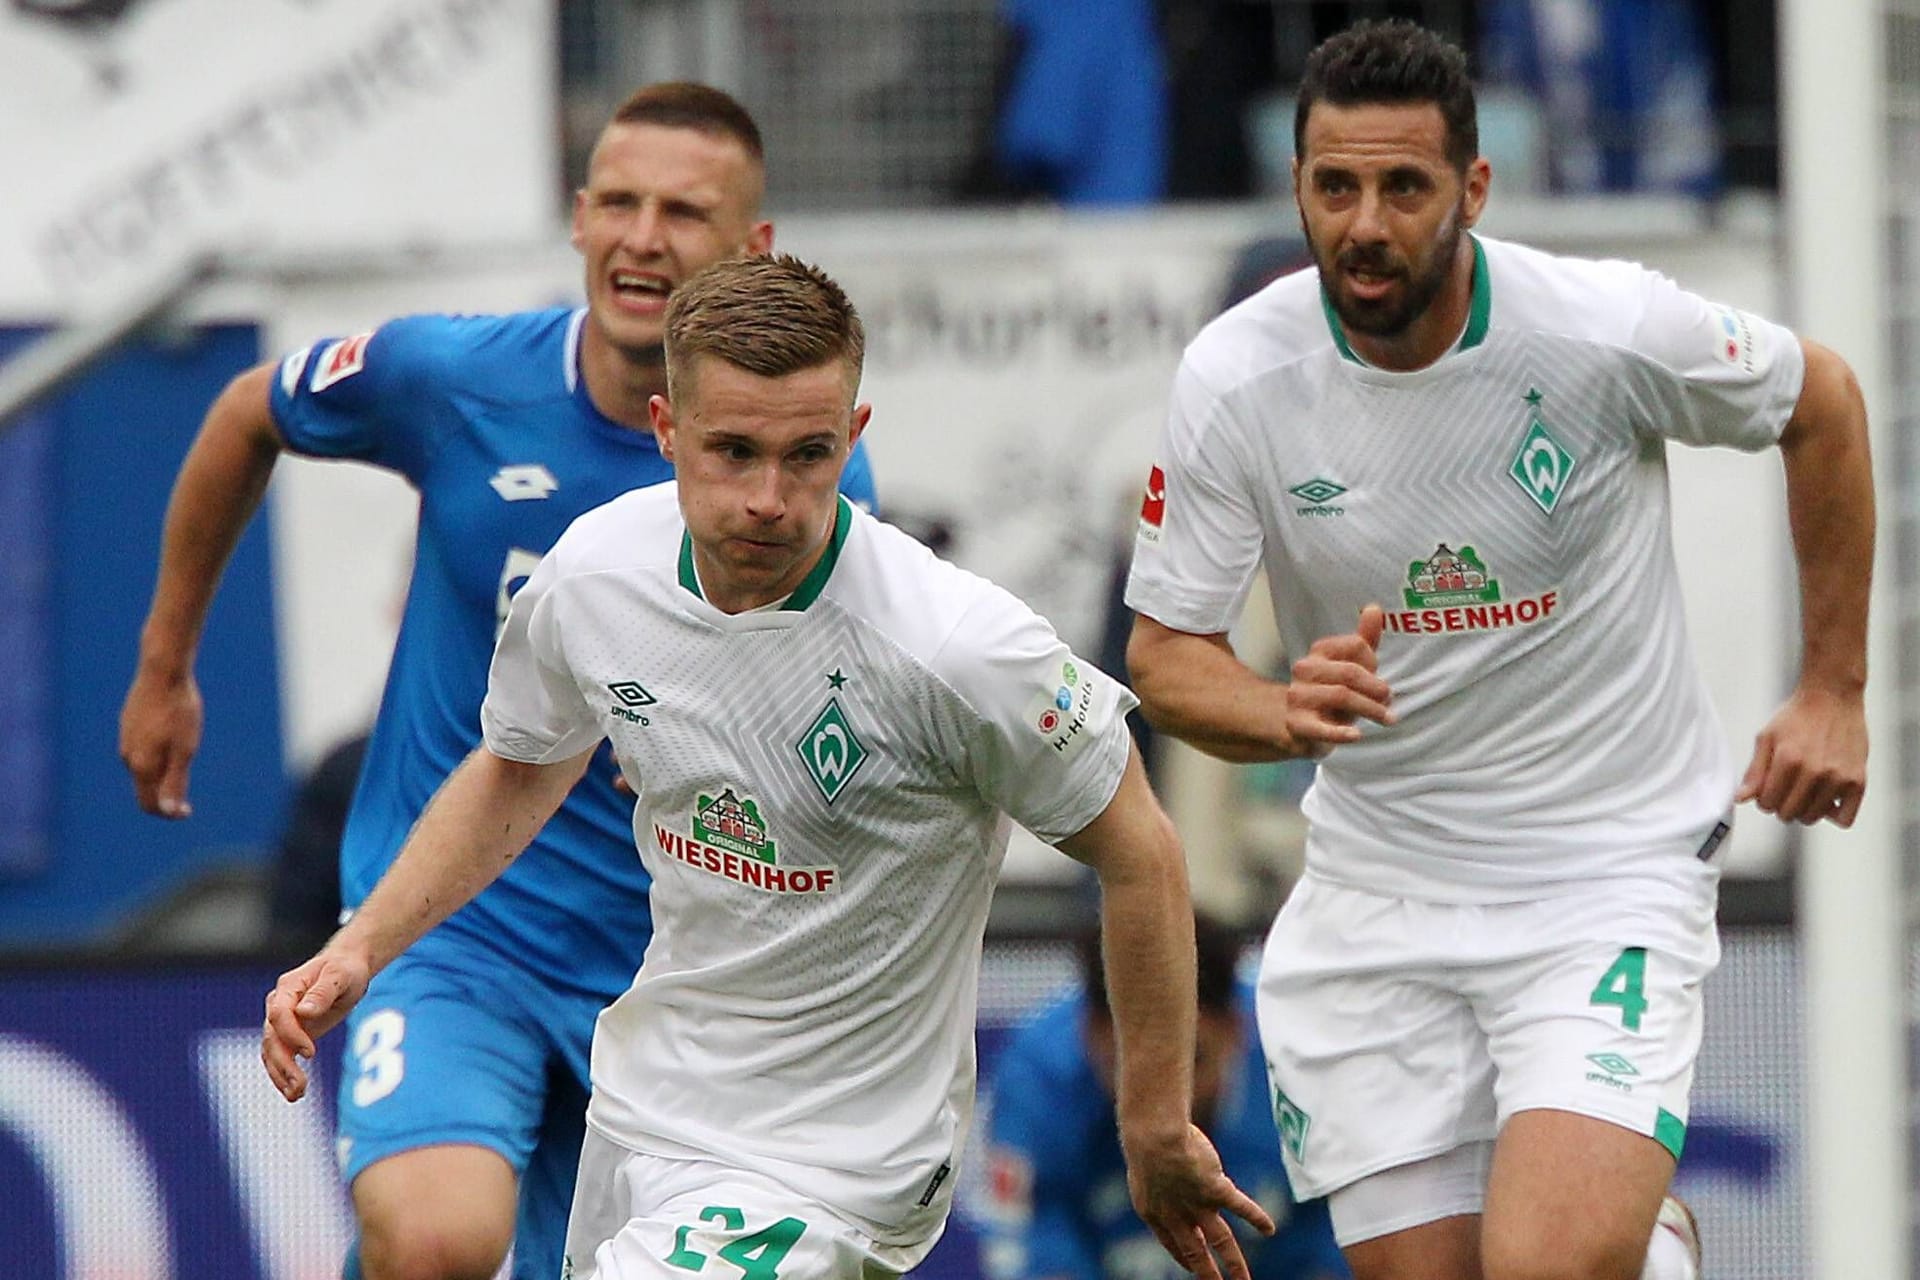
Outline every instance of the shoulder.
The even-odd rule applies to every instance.
[[[1669,280],[1639,263],[1618,259],[1590,259],[1558,255],[1527,246],[1482,236],[1492,297],[1492,326],[1495,331],[1530,331],[1623,348],[1632,346],[1653,292]]]
[[[941,558],[905,532],[850,504],[854,525],[842,554],[842,569],[830,581],[825,594],[835,605],[880,631],[921,666],[934,668],[970,622],[983,616],[1036,618],[1026,605],[997,585]]]
[[[547,554],[556,583],[608,571],[671,566],[677,558],[684,526],[677,500],[677,485],[671,481],[627,492],[576,517]]]
[[[1225,394],[1284,366],[1337,351],[1324,312],[1318,271],[1312,265],[1279,278],[1207,323],[1184,351],[1182,372],[1218,394]]]

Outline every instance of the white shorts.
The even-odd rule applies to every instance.
[[[1319,1197],[1375,1174],[1495,1138],[1509,1116],[1542,1107],[1595,1117],[1655,1138],[1679,1157],[1702,1026],[1702,983],[1720,959],[1714,917],[1717,874],[1703,866],[1672,884],[1647,880],[1596,882],[1591,892],[1519,903],[1447,904],[1388,898],[1307,875],[1298,883],[1268,936],[1258,987],[1258,1018],[1287,1168],[1297,1196]]]
[[[890,1280],[917,1264],[935,1241],[913,1248],[881,1244],[827,1208],[762,1175],[706,1161],[655,1156],[631,1151],[589,1127],[582,1149],[577,1186],[568,1227],[562,1280],[726,1280]]]

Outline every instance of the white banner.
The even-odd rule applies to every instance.
[[[0,203],[0,312],[28,318],[70,318],[103,311],[205,251],[342,251],[418,245],[442,249],[538,238],[552,226],[557,173],[551,6],[532,0],[403,0],[375,5],[335,0],[15,0],[0,12],[0,163],[8,193]]]

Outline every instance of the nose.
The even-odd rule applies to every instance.
[[[642,202],[629,221],[622,237],[623,248],[639,256],[655,256],[664,252],[665,245],[664,234],[665,220],[657,204],[649,200]]]
[[[1364,244],[1379,243],[1387,239],[1384,204],[1378,192],[1370,187],[1362,187],[1349,228],[1349,236],[1354,242]]]
[[[754,520],[768,523],[776,522],[785,512],[785,497],[783,479],[780,466],[770,463],[756,469],[749,481],[747,489],[747,512]]]

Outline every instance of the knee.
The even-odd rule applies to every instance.
[[[1640,1280],[1646,1252],[1646,1239],[1625,1242],[1595,1239],[1573,1240],[1562,1238],[1539,1240],[1532,1246],[1483,1240],[1482,1266],[1484,1280]]]
[[[363,1221],[358,1246],[361,1273],[366,1280],[492,1280],[506,1256],[508,1240],[496,1239],[491,1232],[470,1232],[452,1224],[415,1220]]]

